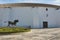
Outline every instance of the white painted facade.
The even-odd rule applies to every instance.
[[[20,20],[19,21],[17,24],[17,26],[31,26],[31,28],[43,28],[43,21],[47,21],[48,23],[48,27],[60,27],[60,9],[58,10],[55,9],[57,8],[47,7],[33,7],[35,8],[31,7],[12,7],[10,8],[0,8],[0,26],[7,26],[8,24],[9,19],[11,21],[12,21],[16,19]],[[46,8],[48,8],[48,11],[46,11]]]

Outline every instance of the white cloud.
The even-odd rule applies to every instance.
[[[60,0],[55,0],[54,2],[60,3]]]
[[[23,2],[34,3],[38,3],[39,0],[23,0],[25,1],[20,1],[18,2]]]
[[[60,0],[55,0],[54,2],[53,0],[53,4],[60,5]]]

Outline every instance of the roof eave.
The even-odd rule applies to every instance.
[[[33,6],[40,7],[38,6],[43,7],[51,7],[60,8],[60,6],[48,4],[44,4],[36,3],[14,3],[12,4],[0,4],[0,7],[22,7],[20,6],[25,7],[29,6],[27,7]]]

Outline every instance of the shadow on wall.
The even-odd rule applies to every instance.
[[[33,29],[49,29],[56,28],[60,28],[60,27],[49,27],[47,28],[30,28]]]

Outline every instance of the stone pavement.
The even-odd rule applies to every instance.
[[[0,35],[0,40],[60,40],[60,28],[49,28],[47,29],[31,29],[31,31],[29,32],[22,33],[18,33],[11,35],[13,34],[9,35]]]

